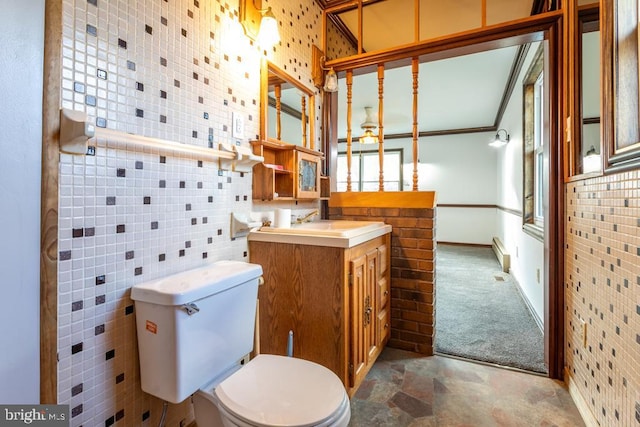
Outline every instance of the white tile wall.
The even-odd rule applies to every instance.
[[[71,425],[156,425],[160,417],[161,403],[140,390],[133,304],[129,297],[131,285],[221,259],[248,260],[246,238],[230,239],[229,218],[232,211],[251,211],[251,175],[219,171],[217,163],[191,156],[177,157],[141,149],[121,150],[99,144],[95,156],[61,155],[59,176],[58,379],[58,402],[72,407]],[[62,107],[86,112],[90,121],[99,127],[206,147],[219,142],[247,144],[258,132],[259,108],[259,64],[263,53],[241,33],[237,1],[201,0],[63,0]],[[310,44],[320,45],[321,11],[313,0],[292,1],[266,1],[280,20],[282,43],[266,56],[311,88]],[[168,427],[193,418],[189,401],[181,405],[170,405]],[[236,141],[230,133],[232,113],[244,114],[246,140]]]

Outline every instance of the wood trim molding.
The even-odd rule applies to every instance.
[[[422,131],[418,132],[418,138],[427,137],[440,136],[455,135],[472,133],[493,132],[497,130],[497,126],[487,126],[485,127],[463,128],[457,129],[453,129],[429,131]],[[383,135],[385,140],[400,139],[413,139],[413,132],[407,132],[405,133],[387,134]],[[347,142],[347,138],[341,138],[336,142],[341,143]]]
[[[497,206],[498,209],[504,212],[511,214],[515,216],[522,217],[523,215],[522,211],[509,208],[502,206]]]
[[[41,211],[40,285],[41,291],[40,306],[40,404],[57,404],[57,316],[58,232],[58,179],[59,157],[59,136],[61,79],[62,19],[62,3],[55,0],[45,0],[45,23],[44,72],[43,117],[42,166]]]
[[[504,89],[503,94],[494,122],[494,127],[497,129],[505,112],[514,89],[521,71],[524,65],[530,46],[527,42],[526,44],[520,45],[514,59],[507,82]]]
[[[426,208],[430,209],[436,207],[436,193],[433,191],[409,191],[401,192],[386,191],[384,192],[333,192],[329,200],[329,207],[343,207],[386,208]]]

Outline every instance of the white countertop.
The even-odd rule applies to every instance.
[[[382,222],[364,221],[352,221],[328,220],[294,225],[290,228],[284,228],[262,227],[258,230],[250,232],[248,236],[248,241],[256,241],[295,244],[330,247],[349,248],[391,232],[392,227]]]

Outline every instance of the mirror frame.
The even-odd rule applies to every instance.
[[[273,142],[281,144],[286,143],[294,145],[298,145],[315,150],[315,93],[264,57],[261,62],[260,83],[260,121],[259,136],[261,140]],[[307,96],[306,109],[306,113],[308,133],[308,139],[305,139],[304,144],[299,144],[286,141],[282,141],[268,136],[268,115],[269,103],[268,99],[269,87],[269,74],[273,74],[294,87]],[[302,127],[304,123],[301,127],[301,136],[302,134]]]

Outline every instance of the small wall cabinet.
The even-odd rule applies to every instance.
[[[264,157],[264,162],[253,167],[253,199],[266,201],[273,200],[316,199],[321,198],[321,162],[323,158],[323,154],[314,150],[291,144],[268,141],[252,141],[253,153]]]
[[[389,310],[389,256],[390,234],[385,234],[350,248],[342,248],[256,241],[249,241],[250,262],[262,265],[265,282],[259,289],[259,330],[260,352],[285,355],[287,351],[287,338],[290,330],[294,332],[293,356],[316,362],[332,370],[343,382],[350,395],[354,394],[390,337]]]

